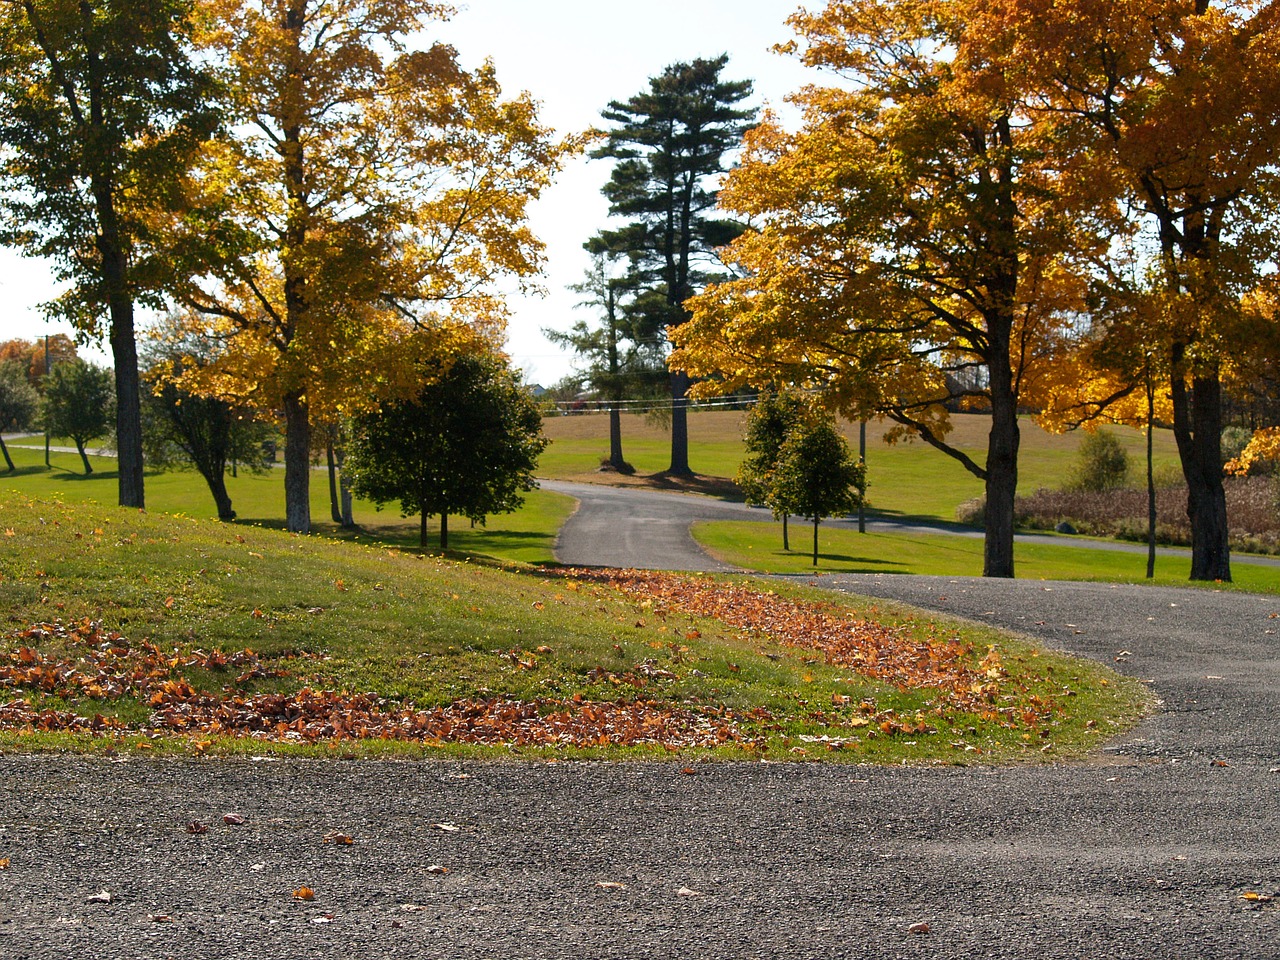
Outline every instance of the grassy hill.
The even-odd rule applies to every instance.
[[[1146,707],[1144,690],[1095,664],[1071,660],[974,625],[947,624],[882,605],[839,606],[806,591],[786,595],[745,582],[663,575],[593,576],[422,556],[381,546],[9,493],[0,496],[0,749],[78,749],[157,752],[289,751],[318,754],[509,755],[770,757],[953,763],[1074,755],[1124,727]]]

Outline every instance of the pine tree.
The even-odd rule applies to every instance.
[[[715,277],[720,264],[714,252],[741,232],[741,225],[712,216],[718,194],[714,180],[725,171],[725,156],[738,147],[756,112],[736,106],[753,92],[751,81],[724,81],[719,75],[729,59],[725,56],[674,64],[650,80],[649,89],[623,101],[612,101],[601,116],[613,125],[606,142],[591,155],[618,161],[603,192],[610,204],[610,215],[628,220],[624,226],[600,234],[601,247],[631,256],[636,287],[648,292],[637,297],[635,316],[654,340],[690,317],[683,303]],[[687,416],[688,375],[678,370],[669,376],[673,401],[670,474],[689,475]]]

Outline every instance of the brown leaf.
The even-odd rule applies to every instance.
[[[326,844],[345,845],[352,845],[354,841],[351,836],[337,831],[332,831],[323,835],[323,840]]]
[[[294,890],[292,894],[294,898],[305,901],[312,901],[315,897],[315,891],[306,885]]]
[[[191,821],[186,826],[186,833],[193,835],[202,835],[207,833],[209,829],[208,826],[198,821]]]
[[[450,872],[449,868],[441,865],[431,865],[426,868],[427,873],[435,875],[445,875]]]
[[[223,816],[223,823],[229,825],[242,825],[247,822],[244,817],[233,813],[228,813]]]
[[[930,924],[926,922],[918,922],[908,926],[908,933],[915,935],[927,935],[932,932]]]

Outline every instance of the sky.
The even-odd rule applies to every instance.
[[[444,40],[456,47],[465,66],[475,66],[490,57],[505,93],[529,92],[541,103],[541,121],[562,133],[582,131],[600,123],[599,112],[610,100],[623,100],[647,88],[649,79],[671,63],[728,54],[730,62],[721,75],[728,80],[752,79],[756,91],[748,106],[772,106],[786,113],[784,96],[819,78],[792,58],[773,53],[771,47],[793,36],[784,20],[801,5],[799,0],[648,0],[630,4],[615,0],[454,0],[459,12],[447,23],[431,24],[422,41]],[[542,337],[543,328],[568,329],[577,319],[593,320],[590,312],[574,308],[579,296],[566,288],[580,281],[590,261],[581,244],[608,224],[607,204],[599,192],[609,176],[612,161],[578,158],[570,164],[531,209],[531,226],[546,245],[547,270],[540,281],[544,296],[512,297],[507,350],[527,381],[550,385],[571,372],[576,358]],[[47,322],[38,307],[57,293],[47,266],[0,247],[0,340],[72,331],[64,324]],[[110,363],[102,348],[81,351],[99,363]]]

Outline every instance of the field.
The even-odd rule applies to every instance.
[[[869,423],[867,430],[868,498],[870,510],[888,516],[955,520],[957,506],[982,494],[984,486],[957,461],[918,441],[886,445],[882,439],[889,424]],[[542,458],[540,473],[549,478],[612,482],[627,482],[595,471],[608,452],[608,420],[602,413],[551,418],[544,421],[544,430],[553,442]],[[689,415],[691,467],[699,474],[713,478],[733,478],[742,459],[743,411],[704,411]],[[1081,434],[1051,435],[1024,417],[1020,451],[1019,493],[1030,494],[1040,487],[1059,487],[1072,468]],[[661,472],[669,464],[669,433],[638,414],[623,416],[623,451],[640,478]],[[956,415],[950,440],[981,463],[985,458],[987,419],[979,415]],[[1155,460],[1157,469],[1177,469],[1176,447],[1170,431],[1156,431]],[[1138,430],[1111,427],[1120,438],[1136,468],[1145,462],[1145,436]],[[842,430],[856,449],[858,425],[845,423]]]

